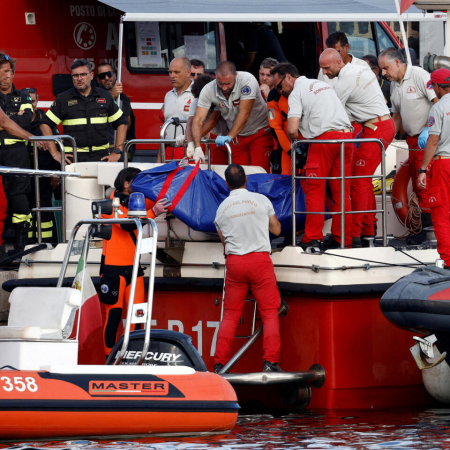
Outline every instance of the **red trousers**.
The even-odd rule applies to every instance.
[[[450,218],[449,214],[450,208],[450,159],[439,159],[434,161],[430,172],[432,177],[427,175],[427,190],[429,197],[429,206],[433,225],[437,241],[437,249],[441,257],[445,262],[445,266],[450,266]]]
[[[246,296],[250,287],[253,295],[257,303],[259,312],[263,323],[263,343],[264,359],[273,363],[278,362],[280,351],[280,340],[278,310],[280,306],[280,298],[273,266],[269,253],[251,253],[241,256],[228,254],[226,262],[226,271],[224,309],[224,315],[218,333],[215,357],[216,363],[226,364],[230,357],[231,348],[237,326],[243,309]]]
[[[232,157],[233,163],[241,165],[250,165],[263,167],[268,174],[270,171],[270,155],[274,148],[274,143],[270,127],[260,129],[256,134],[248,136],[238,136],[230,143],[232,151]],[[213,152],[212,160],[217,164],[216,160],[221,162],[218,164],[227,164],[227,153],[225,147],[217,147]]]
[[[325,209],[325,180],[316,180],[315,177],[340,177],[340,144],[310,144],[306,163],[303,173],[309,179],[303,179],[301,184],[305,194],[306,212],[314,211],[319,212]],[[306,243],[315,240],[321,241],[323,237],[324,215],[319,214],[306,215],[305,232],[302,242]],[[340,180],[328,180],[333,199],[333,211],[337,212],[341,211]],[[348,132],[328,131],[315,139],[352,139],[352,134]],[[346,144],[345,149],[345,176],[350,176],[354,144]],[[340,215],[333,215],[331,231],[336,240],[340,243],[341,235]],[[351,245],[351,231],[352,217],[348,213],[345,217],[345,245]],[[346,180],[345,185],[345,211],[351,211],[350,194],[350,180]]]
[[[381,160],[381,151],[378,143],[361,143],[358,149],[356,149],[353,159],[352,176],[373,175]],[[361,178],[359,179],[352,179],[351,188],[351,199],[352,211],[357,211],[370,210],[376,204],[373,189],[372,178]],[[392,141],[395,135],[395,125],[392,119],[373,123],[377,128],[375,131],[368,127],[363,127],[363,130],[359,137],[362,139],[379,139],[383,143],[385,151]],[[367,214],[353,214],[352,227],[352,237],[361,237],[361,235],[375,235],[374,225],[376,222],[375,213]],[[363,223],[366,224],[363,229]]]
[[[429,197],[428,190],[428,186],[424,189],[420,188],[417,183],[419,174],[418,171],[422,164],[424,156],[425,149],[420,150],[418,145],[418,141],[419,135],[413,136],[408,135],[406,141],[410,150],[409,153],[409,167],[413,190],[419,198],[419,205],[423,212],[430,213],[430,207],[428,201]],[[428,179],[430,171],[433,164],[433,159],[429,165],[427,169],[428,170],[427,177]]]
[[[7,213],[7,201],[2,181],[2,177],[0,177],[0,245],[4,244],[3,243],[2,235],[5,221]]]

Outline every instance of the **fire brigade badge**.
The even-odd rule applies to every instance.
[[[429,127],[433,126],[435,122],[435,118],[432,116],[430,116],[428,122],[428,127]]]
[[[241,89],[241,93],[244,95],[249,95],[251,92],[251,88],[249,86],[245,86]]]

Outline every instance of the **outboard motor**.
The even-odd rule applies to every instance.
[[[169,330],[157,329],[151,329],[150,347],[144,360],[142,365],[173,366],[185,366],[194,368],[197,372],[206,372],[207,368],[197,349],[193,346],[191,337],[185,334]],[[120,364],[121,365],[137,365],[140,358],[144,342],[145,330],[138,330],[130,333],[130,338],[127,350]],[[107,365],[113,365],[122,347],[123,339],[122,335],[113,348],[106,362]]]
[[[436,266],[429,266],[418,269],[397,281],[393,286],[388,289],[381,299],[380,304],[381,311],[387,319],[397,327],[417,333],[421,332],[422,336],[414,336],[415,345],[410,349],[413,357],[418,367],[422,372],[422,376],[425,387],[431,396],[441,402],[450,404],[450,271]]]

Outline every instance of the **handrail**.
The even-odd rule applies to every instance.
[[[156,223],[153,219],[147,218],[113,218],[111,219],[86,219],[78,221],[72,230],[65,254],[57,284],[57,287],[62,287],[76,235],[80,228],[84,225],[89,225],[85,238],[84,255],[84,265],[83,270],[86,269],[87,258],[86,257],[88,242],[92,227],[104,224],[135,224],[137,230],[136,249],[134,258],[127,314],[122,347],[114,363],[116,365],[120,364],[128,347],[131,327],[132,315],[136,289],[137,279],[140,263],[140,259],[143,236],[143,224],[147,225],[150,229],[149,234],[152,238],[151,259],[149,279],[149,283],[147,313],[147,320],[145,326],[145,336],[143,350],[138,365],[141,365],[147,353],[150,343],[151,318],[152,314],[156,258],[158,231]]]
[[[383,246],[387,247],[387,227],[386,204],[386,178],[385,155],[385,147],[379,139],[334,139],[332,140],[302,140],[298,143],[313,144],[340,144],[340,177],[314,177],[315,180],[340,180],[341,196],[341,211],[337,212],[318,212],[296,211],[296,180],[309,179],[309,177],[295,175],[296,171],[296,151],[291,152],[292,174],[292,246],[296,247],[296,214],[314,214],[341,215],[341,236],[340,249],[345,248],[345,214],[373,213],[382,213],[382,224]],[[379,175],[345,176],[345,144],[360,143],[368,143],[371,142],[376,143],[380,146],[381,154],[381,168],[382,190],[382,210],[352,211],[345,211],[345,180],[351,179],[368,178],[379,178]]]
[[[126,142],[124,149],[124,168],[128,168],[128,150],[131,145],[138,144],[170,144],[175,145],[175,139],[134,139]],[[208,154],[207,158],[208,164],[208,170],[211,170],[211,161],[209,144],[215,143],[215,140],[211,139],[202,139],[201,143],[207,145]],[[232,150],[230,145],[226,142],[225,146],[227,150],[228,156],[228,164],[232,164]],[[162,164],[166,164],[165,155],[164,151],[161,155]],[[180,160],[169,160],[172,161],[182,161]]]
[[[65,172],[65,148],[62,141],[64,139],[71,141],[73,150],[74,162],[77,162],[77,148],[75,139],[71,136],[67,135],[52,135],[50,136],[34,136],[29,138],[29,142],[33,142],[33,151],[34,165],[36,170],[39,170],[37,142],[40,141],[53,141],[59,146],[61,154],[61,171]],[[36,209],[35,207],[38,238],[38,243],[42,243],[41,215],[39,177],[36,173],[35,178],[35,191]],[[63,243],[66,239],[66,220],[65,197],[65,176],[63,176],[61,180],[61,188],[62,192],[61,199],[62,227],[62,236]],[[59,212],[59,208],[54,210]]]

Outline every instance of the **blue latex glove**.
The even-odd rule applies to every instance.
[[[427,141],[429,136],[429,132],[428,127],[425,127],[421,133],[420,134],[418,140],[418,145],[420,149],[424,149],[426,146]]]
[[[215,141],[215,142],[218,146],[222,146],[226,144],[224,143],[228,143],[232,141],[232,139],[228,136],[218,136]]]
[[[363,130],[361,128],[361,130],[355,137],[355,139],[359,139],[359,137]],[[356,148],[359,148],[360,147],[360,143],[356,143],[354,144]]]

